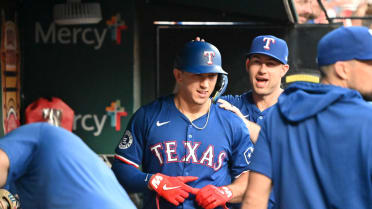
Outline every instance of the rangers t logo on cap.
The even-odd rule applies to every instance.
[[[265,37],[264,39],[263,37],[263,42],[267,42],[266,43],[263,48],[267,50],[270,50],[270,45],[271,43],[275,44],[275,39],[267,37]]]
[[[287,64],[288,58],[288,47],[286,41],[272,35],[261,35],[259,36],[258,36],[253,39],[249,53],[247,55],[248,57],[254,54],[261,54],[266,55],[273,58],[277,60],[283,64]]]

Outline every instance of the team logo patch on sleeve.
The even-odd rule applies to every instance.
[[[250,159],[252,154],[254,150],[254,148],[253,147],[249,147],[244,153],[244,156],[246,161],[249,166],[250,163]]]
[[[131,132],[128,130],[126,130],[126,131],[120,142],[118,146],[121,149],[125,149],[129,148],[132,144],[133,142],[133,138]]]

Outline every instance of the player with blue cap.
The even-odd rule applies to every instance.
[[[249,53],[247,53],[245,64],[249,77],[251,90],[246,92],[241,95],[224,95],[219,102],[223,104],[220,106],[228,109],[247,119],[249,121],[245,121],[250,129],[251,139],[255,142],[258,129],[255,123],[260,124],[271,107],[276,103],[279,96],[283,91],[281,87],[281,79],[286,74],[289,69],[288,60],[288,46],[284,40],[271,35],[261,35],[254,38],[251,45]]]
[[[296,82],[290,85],[279,98],[277,105],[273,107],[263,124],[250,165],[249,185],[247,189],[242,209],[259,208],[266,208],[269,196],[270,188],[273,187],[276,199],[276,208],[296,209],[301,208],[314,208],[318,209],[335,208],[343,209],[350,208],[367,209],[372,207],[372,145],[371,141],[372,131],[372,106],[362,98],[372,99],[372,35],[369,28],[358,26],[338,28],[326,34],[318,43],[317,61],[321,72],[321,84],[314,83]]]
[[[219,106],[234,112],[241,117],[246,124],[250,132],[251,139],[254,143],[257,139],[258,133],[263,120],[274,104],[276,103],[279,96],[283,91],[281,87],[281,79],[286,74],[289,69],[288,60],[288,46],[284,40],[272,35],[261,35],[254,38],[251,45],[250,50],[246,57],[246,69],[249,75],[251,90],[240,95],[223,95],[219,101],[222,104]],[[270,204],[268,208],[272,208],[274,204],[274,196],[271,196],[270,200]]]
[[[283,64],[287,64],[288,60],[288,47],[285,41],[284,40],[271,35],[260,35],[262,36],[258,36],[253,40],[250,51],[247,56],[255,55],[253,54],[259,54],[266,55],[273,58],[277,60]]]
[[[241,201],[248,181],[248,174],[247,169],[253,148],[248,129],[237,115],[221,108],[213,102],[224,90],[227,84],[226,73],[222,68],[221,54],[215,46],[207,42],[191,41],[185,44],[176,57],[174,65],[173,74],[176,81],[176,91],[171,95],[159,98],[153,102],[140,108],[132,117],[122,138],[116,149],[115,161],[113,165],[113,169],[119,181],[127,191],[144,193],[143,208],[148,209],[159,208],[163,209],[184,208],[194,209],[225,208],[227,204]]]

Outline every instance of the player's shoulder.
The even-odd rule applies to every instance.
[[[28,147],[32,147],[33,145],[37,144],[39,148],[44,147],[43,145],[49,146],[50,148],[52,144],[56,144],[56,146],[61,146],[61,141],[66,141],[70,140],[74,143],[81,140],[76,140],[78,136],[71,132],[63,128],[52,125],[46,122],[36,122],[34,123],[26,124],[19,127],[15,129],[8,134],[4,136],[4,139],[7,139],[24,144],[26,142],[28,145]]]
[[[225,100],[234,105],[235,106],[240,107],[244,105],[248,105],[252,103],[253,102],[252,95],[252,91],[249,91],[239,95],[225,95],[220,98],[224,100]]]
[[[359,107],[357,108],[350,108],[350,110],[353,110],[355,115],[358,115],[362,121],[368,121],[372,122],[372,102],[366,102],[363,100],[359,100],[358,102]]]
[[[146,113],[147,114],[154,112],[158,112],[160,108],[166,107],[172,103],[173,101],[174,96],[173,95],[169,95],[167,96],[163,96],[156,99],[151,102],[144,105],[139,108],[136,112],[141,112],[141,111]]]
[[[48,129],[49,128],[53,128],[53,126],[46,122],[33,122],[35,123],[31,123],[25,124],[21,126],[14,130],[20,130],[37,129],[44,128]]]
[[[368,101],[364,104],[366,107],[366,108],[371,115],[372,113],[372,101]]]
[[[55,126],[52,125],[47,122],[33,122],[35,123],[31,123],[23,125],[17,128],[10,132],[12,134],[27,134],[31,136],[32,134],[38,135],[43,132],[52,131],[56,131],[64,128],[62,128]]]
[[[228,100],[243,100],[247,97],[251,96],[252,92],[250,91],[248,91],[242,94],[234,95],[231,94],[229,95],[224,95],[220,97],[221,99]]]
[[[222,120],[227,122],[225,123],[242,123],[242,119],[237,115],[229,110],[227,110],[223,108],[220,107],[219,104],[214,104],[217,116],[224,119]]]

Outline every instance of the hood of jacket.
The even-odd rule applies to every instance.
[[[288,120],[294,122],[298,122],[314,116],[328,108],[332,104],[337,102],[341,102],[345,100],[348,100],[353,97],[362,97],[357,91],[332,85],[328,85],[315,83],[301,82],[297,82],[290,85],[281,95],[278,100],[278,104],[280,113]]]

